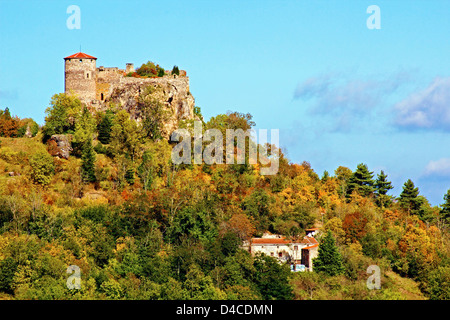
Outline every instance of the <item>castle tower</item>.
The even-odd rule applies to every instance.
[[[92,100],[96,99],[96,62],[97,58],[94,57],[81,52],[80,52],[64,58],[65,62],[65,93],[69,93],[71,91],[76,94],[83,103],[87,104],[91,104]]]

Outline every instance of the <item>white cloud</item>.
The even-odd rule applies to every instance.
[[[397,126],[409,129],[426,129],[450,131],[450,77],[445,78],[436,78],[428,87],[421,91],[413,94],[395,105],[396,117],[395,122]]]
[[[441,158],[443,159],[436,160],[432,160],[426,165],[424,173],[427,176],[446,177],[450,177],[450,158]]]
[[[367,75],[363,78],[348,74],[327,74],[309,78],[298,85],[294,93],[294,99],[300,99],[305,101],[314,100],[309,110],[311,114],[323,116],[331,116],[333,119],[332,131],[344,131],[348,132],[357,122],[356,120],[366,117],[370,117],[387,97],[392,94],[401,86],[411,80],[409,73],[403,71],[386,75],[379,76],[371,75]]]

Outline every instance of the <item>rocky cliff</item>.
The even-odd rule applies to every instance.
[[[194,112],[195,100],[189,90],[189,77],[183,77],[173,78],[167,76],[160,78],[145,78],[123,77],[120,80],[114,87],[108,99],[103,105],[104,108],[107,103],[114,103],[120,105],[129,112],[134,119],[138,121],[142,121],[142,111],[139,107],[139,98],[149,87],[153,88],[152,93],[152,97],[161,103],[168,115],[168,120],[164,123],[162,135],[165,138],[169,138],[170,134],[178,127],[178,121],[182,120],[195,119]]]

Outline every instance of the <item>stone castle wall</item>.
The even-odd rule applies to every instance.
[[[171,115],[169,120],[164,125],[164,131],[163,136],[167,137],[172,131],[176,129],[179,120],[188,119],[194,119],[194,112],[195,100],[189,90],[189,80],[184,70],[180,70],[180,76],[172,76],[168,71],[164,77],[150,78],[129,77],[125,76],[130,72],[134,72],[134,66],[128,63],[125,70],[114,67],[102,67],[96,68],[96,60],[86,58],[80,59],[72,58],[65,61],[65,93],[74,92],[82,102],[89,106],[92,111],[100,111],[105,110],[111,102],[127,110],[135,120],[140,121],[141,117],[141,110],[139,110],[138,101],[139,96],[149,85],[157,89],[157,100],[162,102]]]
[[[96,63],[95,59],[66,59],[65,62],[65,92],[69,92],[72,90],[75,94],[79,96],[81,101],[87,104],[96,98],[95,91],[96,93]]]

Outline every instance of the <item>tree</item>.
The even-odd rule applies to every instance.
[[[84,107],[81,113],[77,118],[75,125],[75,129],[72,142],[73,152],[76,156],[80,156],[87,142],[91,141],[96,127],[94,118],[88,109]]]
[[[362,163],[357,165],[357,169],[352,175],[349,180],[347,194],[349,197],[354,190],[363,196],[367,196],[371,195],[374,191],[374,187],[373,172],[369,172],[367,165]]]
[[[179,69],[178,66],[175,65],[172,70],[171,73],[173,75],[179,75],[180,71],[179,73]]]
[[[39,184],[46,185],[50,183],[52,175],[54,174],[55,168],[52,156],[45,151],[39,151],[32,156],[29,160],[32,170],[31,176],[34,182]]]
[[[142,123],[145,135],[149,137],[153,140],[161,139],[163,135],[164,125],[170,118],[171,112],[158,98],[158,93],[160,88],[156,89],[149,85],[139,96],[138,101],[138,107],[142,112],[143,118]]]
[[[10,113],[9,108],[5,108],[5,110],[4,111],[0,110],[0,137],[16,137],[18,134],[18,130],[20,121],[19,121],[18,117],[12,117]]]
[[[111,142],[110,142],[114,155],[123,154],[128,154],[133,161],[140,149],[141,145],[141,139],[142,135],[141,130],[136,121],[130,118],[130,114],[124,110],[120,110],[116,115],[114,120],[114,124],[112,127],[111,138]]]
[[[318,250],[318,254],[317,258],[313,259],[313,270],[317,272],[323,272],[328,275],[333,276],[343,274],[344,270],[343,262],[342,257],[336,245],[335,240],[330,230],[322,240],[319,246]]]
[[[144,188],[144,190],[146,190],[150,189],[154,178],[154,174],[155,168],[153,158],[153,156],[151,152],[147,150],[143,154],[141,163],[138,167],[137,171],[138,175],[140,178]]]
[[[96,182],[95,167],[96,155],[94,149],[92,145],[92,140],[87,140],[83,145],[82,149],[82,153],[81,160],[82,161],[81,168],[81,173],[83,180],[84,181],[88,183],[91,182]]]
[[[82,105],[80,100],[71,94],[61,93],[59,94],[55,94],[51,99],[51,106],[46,109],[45,124],[43,128],[43,138],[44,142],[50,138],[53,134],[74,133],[76,121],[82,110]]]
[[[413,214],[417,214],[419,209],[420,209],[421,202],[419,198],[418,199],[419,191],[419,190],[409,178],[405,183],[403,187],[403,191],[401,193],[399,197],[399,200],[400,206],[407,210],[407,212]]]
[[[335,176],[339,184],[338,190],[337,191],[340,196],[345,196],[347,193],[348,187],[348,183],[353,173],[352,172],[349,168],[341,166],[339,166],[335,171]]]
[[[255,270],[254,281],[261,295],[264,300],[276,299],[281,300],[288,300],[293,298],[292,288],[289,283],[290,269],[287,264],[281,264],[273,257],[262,254],[256,254],[254,261],[254,266]]]
[[[109,144],[111,139],[111,132],[113,124],[112,115],[111,115],[107,112],[101,116],[99,124],[97,125],[98,135],[98,140],[103,144]]]
[[[444,196],[444,201],[445,201],[441,206],[440,217],[443,221],[444,224],[450,224],[450,188]]]
[[[387,180],[387,176],[384,172],[383,169],[377,176],[377,178],[374,185],[375,185],[375,192],[377,205],[380,207],[387,207],[391,201],[391,197],[387,195],[387,192],[392,189],[393,189],[392,183],[391,182]]]

